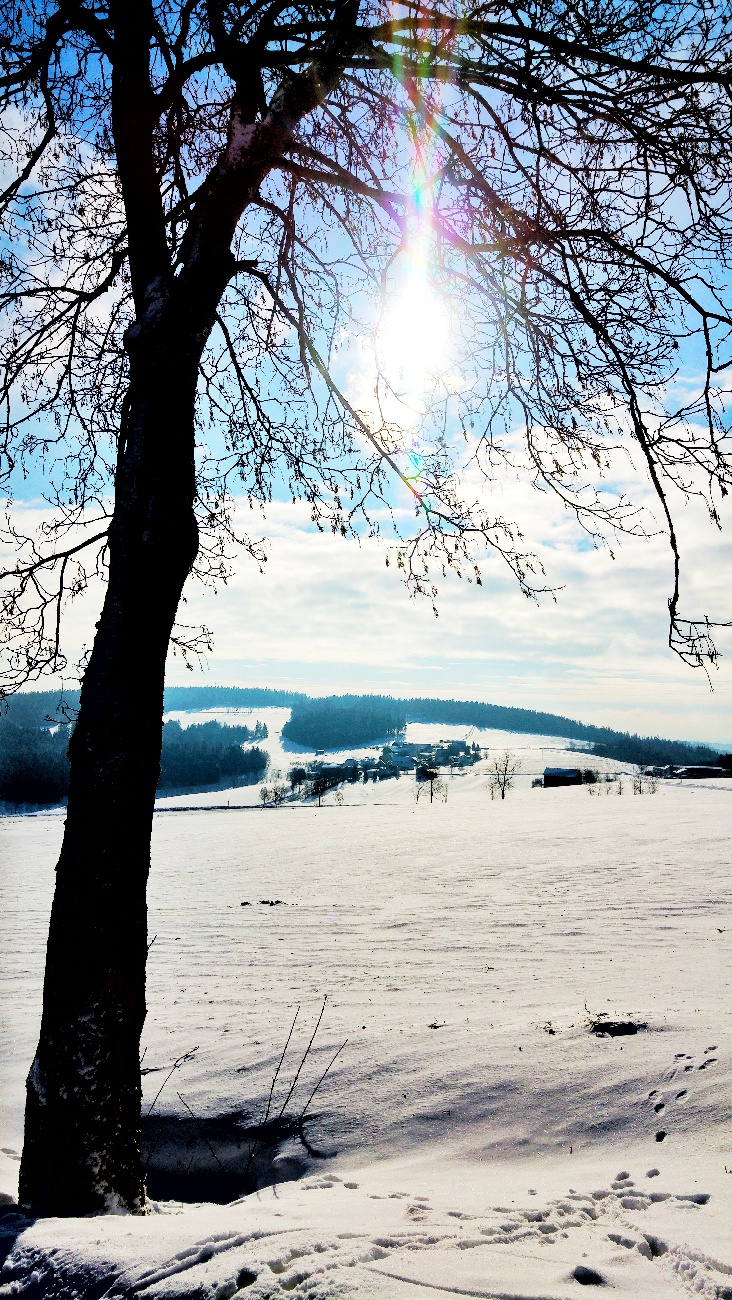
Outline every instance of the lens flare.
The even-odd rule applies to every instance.
[[[439,290],[439,231],[434,188],[445,160],[442,156],[438,117],[445,86],[426,89],[430,84],[419,74],[423,63],[426,71],[433,54],[434,31],[426,12],[422,34],[420,12],[411,11],[414,22],[410,55],[396,61],[395,72],[405,91],[402,146],[406,155],[409,181],[400,254],[395,264],[395,271],[386,292],[378,343],[380,371],[392,396],[399,404],[399,421],[406,430],[415,430],[426,411],[434,384],[450,367],[451,326],[449,304]],[[392,11],[395,20],[405,13],[397,4]]]

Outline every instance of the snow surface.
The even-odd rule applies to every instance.
[[[152,1178],[187,1200],[158,1199],[145,1219],[115,1216],[27,1224],[10,1212],[4,1223],[8,1254],[0,1294],[219,1298],[294,1296],[413,1300],[453,1294],[520,1300],[567,1300],[601,1284],[632,1300],[732,1297],[732,1182],[730,986],[732,782],[660,783],[657,792],[634,797],[631,786],[532,790],[529,774],[557,758],[543,756],[556,739],[504,736],[527,772],[505,802],[491,800],[478,768],[450,778],[447,803],[415,803],[412,778],[346,788],[344,805],[253,807],[256,787],[222,793],[242,806],[187,812],[192,796],[161,800],[155,820],[150,897],[149,1013],[144,1035],[145,1111],[164,1085],[145,1127]],[[0,938],[4,987],[0,1049],[0,1192],[14,1196],[22,1131],[23,1081],[37,1038],[45,935],[63,820],[48,816],[0,819]],[[251,1127],[261,1118],[297,1006],[301,1009],[274,1090],[274,1117],[285,1100],[327,994],[324,1017],[279,1126],[244,1178]],[[633,1036],[596,1037],[588,1020],[601,1014],[648,1025]],[[204,1188],[234,1188],[259,1187],[227,1205],[188,1202]],[[306,1112],[300,1141],[295,1121],[334,1054],[347,1041]]]

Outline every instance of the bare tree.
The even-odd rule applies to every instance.
[[[501,800],[505,800],[507,792],[513,788],[515,775],[521,770],[521,762],[513,755],[509,751],[505,751],[501,756],[491,760],[489,769],[488,786],[492,799],[499,793]]]
[[[2,410],[0,469],[9,497],[24,474],[44,475],[47,508],[36,530],[8,509],[2,594],[6,690],[63,667],[61,610],[97,573],[107,585],[70,745],[71,789],[49,934],[42,1029],[29,1080],[20,1197],[42,1214],[141,1207],[139,1040],[145,1014],[146,894],[166,655],[207,635],[173,625],[188,574],[223,581],[231,548],[242,545],[263,562],[260,543],[236,530],[232,494],[263,504],[277,491],[306,500],[317,525],[346,535],[377,526],[402,491],[415,507],[413,532],[395,517],[396,563],[412,590],[435,596],[434,577],[449,570],[478,583],[486,550],[503,558],[528,596],[547,585],[516,524],[490,507],[490,481],[517,468],[559,495],[595,539],[646,526],[630,503],[607,492],[615,445],[636,447],[656,492],[675,567],[669,598],[671,644],[693,664],[714,655],[709,622],[682,619],[674,506],[695,493],[715,524],[731,478],[724,412],[731,320],[725,280],[730,226],[729,2],[614,0],[533,0],[520,11],[504,3],[251,0],[0,0]],[[408,256],[430,294],[452,310],[452,373],[434,373],[418,406],[379,355],[379,301],[389,304]],[[375,326],[375,369],[367,398],[349,396],[338,349]],[[679,355],[693,362],[698,383],[675,384]]]
[[[419,802],[420,796],[428,790],[430,805],[434,802],[435,796],[442,796],[445,802],[447,798],[447,786],[437,769],[423,767],[416,770],[415,802]]]

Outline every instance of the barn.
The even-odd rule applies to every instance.
[[[543,775],[543,783],[545,788],[554,787],[581,785],[583,781],[582,770],[575,768],[545,767]]]

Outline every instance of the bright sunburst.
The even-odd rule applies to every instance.
[[[388,385],[408,410],[420,415],[428,392],[436,377],[446,368],[450,334],[450,324],[447,306],[431,284],[425,262],[411,258],[406,272],[394,289],[384,315],[379,340],[381,369]]]

